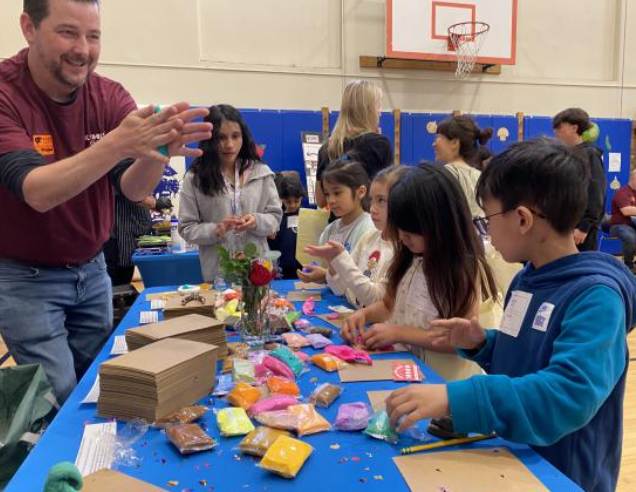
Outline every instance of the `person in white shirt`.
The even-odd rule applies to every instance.
[[[395,255],[389,267],[386,292],[383,299],[358,311],[344,321],[341,334],[348,342],[362,342],[369,350],[397,343],[407,344],[430,367],[448,381],[461,379],[481,372],[476,364],[460,357],[452,346],[437,344],[434,330],[430,329],[430,322],[439,318],[457,317],[469,319],[477,315],[482,297],[496,296],[496,285],[485,258],[477,231],[473,226],[467,201],[457,181],[445,167],[425,163],[411,171],[392,187],[389,197],[388,220],[390,235],[394,245]],[[373,324],[370,330],[364,330],[367,323]]]
[[[346,251],[343,245],[335,241],[328,241],[324,246],[309,246],[306,251],[314,256],[322,258],[328,262],[326,279],[329,286],[336,295],[345,295],[350,304],[361,308],[382,299],[385,291],[388,265],[393,257],[393,247],[388,239],[387,220],[387,208],[389,193],[392,186],[412,168],[405,166],[392,166],[381,171],[372,182],[370,194],[371,199],[370,214],[376,229],[369,230],[362,236],[351,254]]]
[[[363,234],[375,227],[368,211],[368,194],[370,182],[367,172],[359,162],[352,160],[338,160],[329,164],[322,177],[322,187],[330,209],[338,219],[327,226],[322,233],[319,239],[319,244],[323,245],[331,241],[340,243],[346,251],[350,252],[354,250]],[[327,271],[324,267],[313,265],[306,265],[303,271],[298,270],[298,277],[305,282],[325,282]]]

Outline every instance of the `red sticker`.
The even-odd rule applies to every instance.
[[[409,363],[393,362],[392,366],[393,372],[393,380],[396,381],[408,382],[411,381],[422,381],[423,376],[418,365],[414,363]]]

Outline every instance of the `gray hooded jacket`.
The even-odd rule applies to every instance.
[[[227,217],[232,216],[232,190],[223,192],[213,196],[206,195],[194,184],[192,172],[186,172],[180,192],[179,215],[179,233],[187,242],[199,245],[201,267],[204,281],[213,282],[218,270],[218,245],[227,245],[228,237],[219,237],[215,232],[216,225]],[[281,204],[274,181],[274,174],[268,166],[260,162],[256,162],[249,168],[247,182],[243,185],[240,201],[242,214],[253,214],[256,219],[256,227],[245,233],[245,243],[253,242],[262,253],[268,251],[267,237],[274,234],[278,231],[283,214]]]

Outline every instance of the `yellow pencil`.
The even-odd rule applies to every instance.
[[[401,453],[402,455],[423,451],[445,447],[468,443],[490,439],[497,437],[495,433],[475,436],[470,437],[445,440],[429,444],[410,447],[401,449]]]

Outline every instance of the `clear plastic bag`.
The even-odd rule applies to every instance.
[[[216,411],[217,422],[221,435],[225,437],[239,436],[247,434],[255,428],[244,409],[237,407],[229,407]]]
[[[327,408],[339,397],[343,390],[343,387],[327,383],[325,383],[315,388],[309,398],[309,402],[314,404],[319,407]]]
[[[372,412],[368,404],[363,402],[355,402],[353,403],[344,404],[339,407],[336,419],[334,425],[335,428],[342,431],[360,431],[366,429],[369,423],[369,419],[371,418]]]
[[[331,426],[329,422],[317,412],[313,404],[299,404],[288,407],[287,411],[298,417],[298,421],[296,431],[299,437],[314,434],[331,430]]]
[[[262,468],[287,478],[294,478],[298,473],[313,450],[311,446],[303,442],[293,438],[285,436],[279,436],[265,454],[259,465]]]
[[[261,426],[257,428],[246,436],[239,445],[239,450],[243,453],[259,457],[263,457],[269,449],[274,443],[278,437],[282,436],[291,437],[291,434],[287,431]]]
[[[215,440],[206,433],[196,424],[179,424],[166,429],[166,434],[173,445],[178,449],[181,454],[189,454],[212,449],[219,444]]]
[[[397,433],[391,426],[389,417],[386,411],[382,410],[374,413],[369,422],[368,426],[364,431],[364,433],[377,439],[384,440],[392,444],[396,444],[400,438]]]

